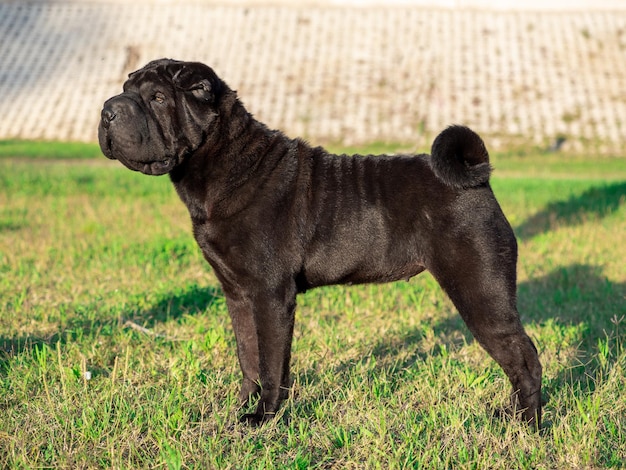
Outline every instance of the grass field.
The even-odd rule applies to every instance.
[[[0,468],[31,468],[400,469],[511,469],[621,468],[626,467],[626,159],[587,160],[556,155],[495,155],[492,185],[519,238],[519,310],[544,364],[545,427],[538,433],[498,415],[511,390],[504,374],[471,337],[449,301],[427,272],[407,282],[384,285],[322,288],[299,297],[293,360],[294,386],[277,419],[258,430],[237,424],[238,368],[232,331],[219,285],[192,238],[187,212],[166,177],[148,177],[125,170],[117,162],[79,158],[93,155],[93,146],[23,151],[0,146],[0,314]]]

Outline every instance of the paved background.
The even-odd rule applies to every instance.
[[[493,0],[397,0],[383,5],[375,1],[313,2],[296,6],[283,0],[270,5],[253,0],[224,4],[205,2],[44,1],[29,3],[0,0],[0,139],[15,138],[95,141],[100,108],[105,98],[118,93],[128,73],[155,58],[166,57],[207,62],[235,90],[249,110],[268,125],[319,143],[332,141],[353,144],[381,141],[405,142],[426,150],[433,135],[450,123],[464,123],[489,137],[489,147],[512,145],[548,145],[565,135],[564,149],[595,154],[626,155],[626,1],[528,1],[525,9],[509,9],[519,3]]]

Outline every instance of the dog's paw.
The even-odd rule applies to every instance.
[[[274,418],[275,413],[246,413],[240,417],[239,422],[252,427],[257,427],[270,420]]]

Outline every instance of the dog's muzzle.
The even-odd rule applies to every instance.
[[[106,101],[101,112],[98,134],[99,145],[106,158],[119,160],[123,164],[130,169],[150,175],[161,175],[169,172],[179,163],[179,158],[174,155],[169,155],[163,142],[156,142],[151,135],[145,112],[139,102],[130,94],[124,93]]]

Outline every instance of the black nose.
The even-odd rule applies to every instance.
[[[116,114],[111,108],[105,107],[101,112],[101,121],[104,127],[108,129],[110,125],[111,121],[115,120]]]

